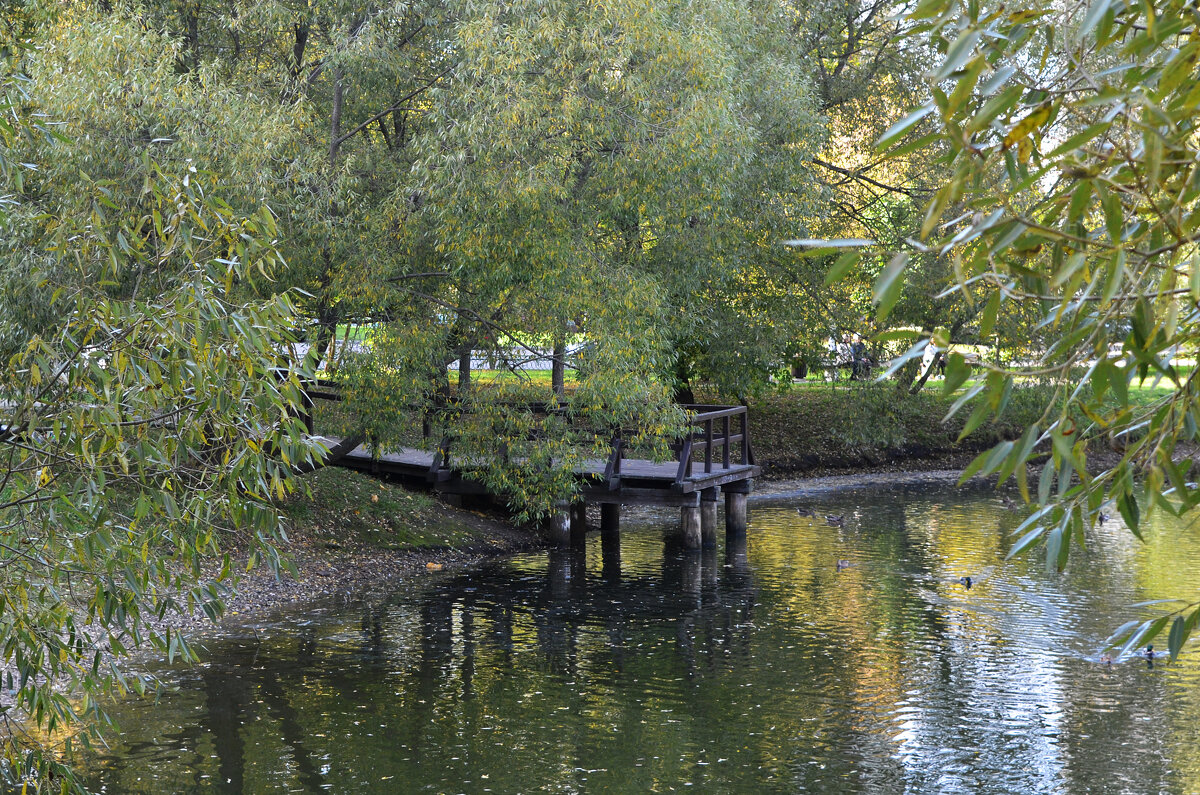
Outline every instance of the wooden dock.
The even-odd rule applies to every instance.
[[[581,483],[576,502],[563,506],[550,521],[549,531],[554,541],[563,546],[581,544],[587,530],[586,505],[601,505],[601,532],[613,536],[619,531],[621,505],[636,504],[678,507],[681,515],[680,535],[685,548],[715,547],[719,501],[724,497],[726,533],[743,534],[747,526],[746,501],[761,468],[756,465],[750,439],[746,406],[685,405],[690,430],[672,446],[675,459],[662,462],[626,457],[626,448],[619,434],[613,440],[610,458],[586,461],[574,471]],[[457,466],[446,441],[432,449],[403,448],[376,455],[363,444],[328,462],[332,465],[347,467],[424,486],[446,494],[490,496],[485,485]],[[344,442],[339,437],[313,436],[313,440],[332,450]],[[312,391],[315,398],[338,399],[333,393]]]

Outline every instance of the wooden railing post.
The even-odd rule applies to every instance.
[[[706,420],[704,425],[705,429],[705,473],[708,474],[712,472],[712,455],[713,433],[713,421],[711,418]]]
[[[679,466],[675,481],[677,483],[682,483],[686,477],[690,475],[690,467],[692,451],[692,435],[690,429],[688,434],[685,438],[680,448],[679,457]]]
[[[607,463],[604,475],[605,484],[609,490],[614,490],[620,487],[620,483],[621,461],[623,457],[623,440],[619,434],[613,436],[612,445],[612,452]]]
[[[723,450],[722,461],[724,470],[730,468],[730,449],[731,445],[730,432],[731,423],[728,415],[723,418]]]
[[[754,465],[754,457],[751,442],[748,420],[748,411],[744,409],[742,414],[743,442],[743,446],[742,450],[743,456],[743,464]]]

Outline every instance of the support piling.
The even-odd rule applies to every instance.
[[[714,487],[701,490],[701,546],[705,549],[715,549],[716,543],[718,516],[718,501],[720,492],[719,488]]]
[[[683,546],[687,549],[699,549],[702,543],[701,524],[701,507],[697,506],[686,506],[681,508],[681,520],[680,524]]]

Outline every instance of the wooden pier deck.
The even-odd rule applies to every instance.
[[[752,464],[731,463],[728,467],[718,465],[706,473],[701,466],[695,466],[678,481],[679,461],[658,462],[638,459],[623,459],[618,483],[611,483],[607,477],[608,461],[595,459],[586,461],[575,471],[584,482],[583,496],[586,502],[609,502],[621,504],[651,503],[681,505],[693,503],[702,491],[752,479],[760,474],[760,467]],[[404,448],[374,457],[366,445],[361,445],[337,461],[335,465],[427,484],[436,490],[458,494],[484,494],[483,485],[461,475],[456,468],[435,468],[436,453],[413,448]],[[313,437],[330,449],[343,441],[335,437]]]
[[[628,457],[619,433],[614,439],[610,458],[585,461],[574,471],[581,484],[575,503],[564,506],[551,523],[550,534],[563,545],[580,543],[586,531],[586,505],[601,504],[601,531],[614,534],[618,531],[621,504],[646,504],[678,507],[681,512],[681,535],[685,546],[694,548],[715,546],[718,501],[724,496],[727,532],[740,533],[746,530],[746,498],[761,470],[755,462],[750,437],[746,406],[683,405],[689,416],[689,430],[673,446],[675,460],[659,462]],[[377,454],[363,444],[330,460],[329,464],[396,478],[449,494],[490,496],[486,485],[470,476],[471,467],[460,468],[445,441],[436,451],[408,447]],[[328,449],[345,447],[343,438],[313,435],[312,439]],[[309,398],[341,399],[336,393],[313,391]],[[311,413],[306,420],[311,428]],[[424,433],[431,432],[427,422]]]

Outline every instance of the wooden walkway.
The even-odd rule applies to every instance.
[[[681,511],[681,534],[685,547],[715,546],[717,503],[724,496],[727,532],[740,533],[746,529],[746,499],[760,470],[753,457],[746,406],[685,405],[690,428],[672,447],[675,460],[662,462],[628,457],[620,433],[613,438],[612,453],[607,460],[587,460],[574,472],[581,482],[577,502],[564,507],[551,523],[550,534],[561,544],[579,544],[587,530],[586,505],[601,504],[601,531],[616,534],[622,504],[644,504],[679,507]],[[363,444],[327,462],[331,465],[346,467],[423,485],[446,494],[491,496],[484,484],[454,464],[458,460],[445,441],[434,451],[406,447],[376,456]],[[313,398],[339,400],[340,394],[315,388],[308,392],[308,407]],[[344,439],[315,435],[311,438],[330,450],[344,444]],[[423,432],[429,437],[430,425],[426,422]],[[311,413],[305,418],[311,430]]]
[[[606,476],[609,464],[602,460],[587,460],[576,472],[584,481],[584,502],[642,503],[682,505],[695,503],[699,492],[749,480],[760,475],[760,466],[734,463],[726,467],[718,465],[705,472],[702,465],[693,464],[692,471],[678,481],[679,461],[658,462],[638,459],[623,459],[618,482],[612,482]],[[457,494],[486,494],[482,484],[464,477],[457,469],[435,467],[436,453],[407,447],[374,457],[365,445],[361,445],[334,463],[335,465],[427,484],[436,490]],[[343,440],[334,437],[314,437],[314,440],[331,449]]]

